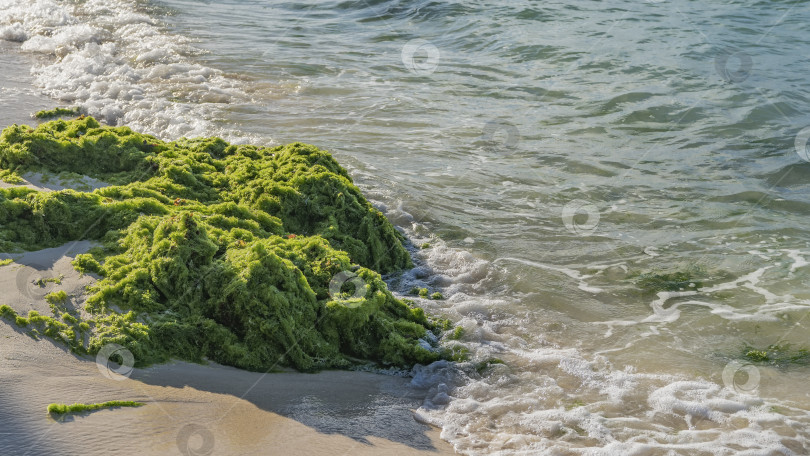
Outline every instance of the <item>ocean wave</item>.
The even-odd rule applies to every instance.
[[[501,265],[515,262],[565,276],[585,292],[598,294],[613,290],[600,288],[603,273],[617,264],[587,266],[588,273],[573,267],[554,266],[516,258],[482,259],[433,235],[429,223],[409,212],[402,203],[390,208],[378,203],[416,245],[430,243],[427,249],[414,249],[417,267],[391,280],[392,287],[405,294],[409,287],[435,287],[445,292],[446,301],[419,300],[419,304],[435,314],[448,316],[464,330],[462,338],[447,344],[461,346],[470,354],[468,361],[455,363],[443,361],[413,369],[412,386],[429,390],[422,406],[416,411],[416,419],[442,428],[442,438],[452,443],[458,452],[469,455],[575,454],[596,456],[622,454],[653,455],[662,454],[687,455],[699,452],[715,456],[775,454],[790,455],[804,454],[810,441],[810,416],[797,404],[740,388],[739,370],[752,369],[774,381],[768,369],[727,362],[723,382],[675,373],[665,374],[642,372],[633,367],[616,364],[604,353],[555,343],[544,334],[565,326],[565,322],[546,312],[515,312],[522,307],[519,298],[492,294],[506,273]],[[594,328],[604,324],[613,329],[634,325],[659,325],[650,334],[667,331],[665,325],[679,319],[682,305],[698,305],[722,319],[772,321],[777,313],[805,310],[807,306],[782,302],[792,297],[774,295],[763,286],[765,267],[699,290],[706,296],[740,288],[749,289],[766,300],[766,305],[748,310],[696,299],[697,291],[663,292],[650,304],[651,316],[632,322],[595,322]],[[787,249],[758,252],[769,260],[784,256],[792,261],[785,267],[792,273],[808,264],[804,251]],[[683,297],[692,299],[665,307],[669,300]]]

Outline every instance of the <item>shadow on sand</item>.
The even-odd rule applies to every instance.
[[[420,405],[424,392],[409,386],[406,379],[362,372],[328,371],[315,374],[288,372],[261,374],[213,364],[209,366],[179,362],[145,369],[137,369],[130,378],[154,386],[179,388],[188,387],[212,393],[232,395],[250,402],[259,408],[297,421],[324,434],[339,434],[370,446],[369,437],[377,437],[405,445],[418,450],[436,451],[435,447],[426,433],[431,427],[415,420],[412,411]]]

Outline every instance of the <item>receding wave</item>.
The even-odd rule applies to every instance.
[[[165,138],[219,134],[235,140],[241,139],[230,130],[215,127],[223,105],[248,99],[241,82],[229,77],[219,70],[196,63],[193,57],[203,53],[188,38],[168,32],[158,21],[141,10],[138,2],[97,0],[82,2],[61,2],[46,0],[30,2],[7,0],[0,4],[0,37],[22,43],[21,50],[42,55],[41,63],[33,69],[36,82],[44,92],[62,103],[80,106],[86,112],[111,125],[126,125]]]

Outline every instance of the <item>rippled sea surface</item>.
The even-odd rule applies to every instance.
[[[96,1],[0,0],[0,38],[21,43],[22,52],[37,55],[33,73],[41,90],[65,104],[75,104],[111,123],[125,123],[165,138],[217,134],[234,141],[264,143],[308,142],[333,152],[367,194],[418,246],[419,267],[391,280],[392,288],[405,294],[413,285],[443,292],[447,300],[419,302],[431,312],[447,316],[466,329],[456,344],[469,350],[471,362],[417,367],[412,382],[432,387],[418,418],[443,427],[443,436],[462,454],[713,454],[810,454],[810,355],[801,349],[810,347],[810,233],[810,157],[806,144],[810,134],[810,1],[398,1],[390,0],[299,2],[232,0]],[[766,352],[768,360],[744,355],[752,350]]]

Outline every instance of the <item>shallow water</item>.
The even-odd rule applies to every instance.
[[[746,346],[808,345],[809,197],[808,128],[808,3],[793,1],[690,2],[683,0],[638,2],[352,1],[307,3],[234,0],[100,1],[72,2],[0,0],[0,38],[18,41],[33,60],[35,81],[46,94],[114,123],[125,123],[165,138],[216,133],[231,140],[263,143],[310,142],[333,152],[372,199],[419,245],[429,241],[432,247],[418,251],[422,265],[390,283],[402,293],[417,285],[442,291],[448,300],[422,302],[429,310],[449,316],[467,329],[461,340],[477,362],[494,356],[507,363],[477,372],[472,365],[435,365],[416,370],[414,382],[435,388],[418,415],[444,428],[443,437],[464,454],[805,454],[810,452],[808,366],[790,364],[747,366],[741,356]],[[669,293],[644,293],[637,284],[639,273],[689,271],[694,276]]]

